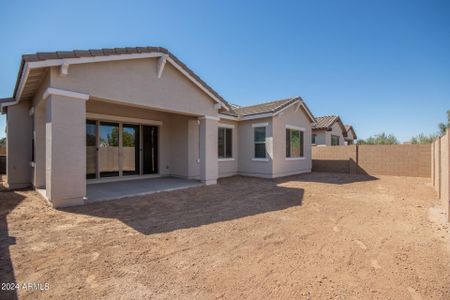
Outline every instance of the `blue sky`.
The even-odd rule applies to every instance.
[[[393,133],[403,141],[419,133],[433,133],[437,131],[437,123],[445,120],[445,111],[450,108],[450,1],[374,1],[351,0],[311,1],[175,1],[39,1],[1,0],[0,5],[0,97],[8,97],[12,95],[20,61],[20,54],[47,51],[134,46],[162,46],[168,48],[230,102],[245,105],[295,95],[301,95],[315,115],[339,114],[346,123],[353,123],[360,139],[381,132]],[[4,136],[5,119],[2,115],[0,122],[0,136]]]

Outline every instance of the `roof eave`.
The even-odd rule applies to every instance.
[[[16,102],[14,98],[2,98],[4,99],[0,99],[0,111],[2,114],[6,113],[6,108],[10,105],[15,104]]]

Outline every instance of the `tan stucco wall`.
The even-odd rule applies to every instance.
[[[295,106],[287,109],[277,116],[273,118],[273,132],[275,133],[273,136],[273,177],[287,176],[287,175],[300,173],[311,172],[311,122],[304,111],[300,108],[297,112]],[[304,128],[304,158],[299,160],[286,160],[286,125]]]
[[[238,172],[238,161],[239,157],[238,144],[238,134],[239,130],[238,126],[238,122],[229,120],[221,119],[218,125],[219,128],[221,125],[229,125],[234,126],[232,129],[232,153],[233,159],[219,160],[218,163],[218,169],[219,177],[226,177],[236,175]]]
[[[46,102],[46,190],[47,197],[55,207],[60,207],[83,204],[86,193],[86,137],[85,133],[86,119],[86,104],[85,100],[77,99],[54,95],[50,95]]]
[[[263,119],[258,119],[239,122],[238,131],[238,147],[239,151],[238,164],[238,170],[241,175],[252,176],[257,176],[271,178],[273,170],[272,161],[273,163],[273,145],[272,122],[272,118],[261,118]],[[257,124],[260,123],[268,123],[266,130],[266,153],[267,161],[256,161],[252,160],[254,157],[254,129],[251,124]]]
[[[200,163],[199,156],[200,158],[199,147],[199,132],[200,134],[199,119],[188,119],[188,130],[187,134],[188,134],[187,140],[188,146],[187,164],[188,170],[188,178],[193,179],[200,179]]]
[[[46,141],[46,100],[40,103],[40,105],[34,107],[34,119],[35,141],[35,164],[33,170],[33,186],[40,188],[44,188],[46,180]]]
[[[179,177],[188,177],[188,120],[185,116],[175,115],[170,118],[168,125],[169,126],[170,142],[171,143],[170,148],[170,163],[169,161],[171,175]]]
[[[215,102],[197,86],[169,63],[166,63],[161,79],[157,77],[158,59],[154,58],[142,59],[84,64],[70,65],[68,76],[64,77],[60,76],[58,68],[54,67],[51,71],[51,87],[88,94],[92,97],[105,99],[141,106],[150,106],[155,109],[173,112],[181,112],[185,114],[204,115],[204,114],[217,116],[217,111],[214,107]]]
[[[217,183],[218,173],[217,147],[218,131],[218,120],[209,118],[201,118],[199,127],[200,135],[199,141],[200,147],[199,146],[200,166],[200,178],[203,183],[207,185]]]
[[[347,136],[345,138],[344,137],[345,141],[353,141],[355,140],[355,136],[353,135],[353,131],[351,130],[347,132]]]
[[[331,136],[334,135],[339,136],[340,144],[338,145],[345,145],[345,141],[342,130],[338,122],[335,122],[331,127],[331,131],[325,130],[313,130],[313,133],[317,135],[316,138],[316,145],[322,145],[331,146]]]
[[[48,73],[47,73],[42,82],[40,87],[37,92],[32,101],[32,104],[34,108],[34,113],[33,120],[34,118],[35,144],[35,165],[33,169],[33,177],[32,182],[35,187],[41,188],[45,188],[46,168],[46,100],[42,98],[44,93],[49,86],[50,82],[50,77]]]
[[[316,135],[315,145],[325,145],[326,143],[326,131],[324,130],[316,130],[312,132],[312,133]]]
[[[30,164],[32,156],[32,119],[29,114],[30,104],[29,102],[24,101],[19,104],[8,107],[6,122],[7,132],[7,164],[6,168],[7,176],[7,184],[9,188],[21,188],[31,185],[32,177],[32,168]]]
[[[331,131],[327,131],[326,134],[326,144],[327,146],[331,146],[331,136],[334,135],[339,136],[339,145],[345,145],[344,143],[345,141],[343,135],[342,129],[339,125],[338,122],[335,122],[331,127]]]

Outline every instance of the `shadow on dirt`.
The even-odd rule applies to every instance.
[[[9,191],[0,191],[0,283],[16,283],[13,265],[10,253],[10,246],[15,244],[15,237],[9,235],[8,225],[7,220],[8,214],[12,211],[23,201],[24,197],[17,193]],[[10,290],[0,290],[0,299],[18,299],[16,289]]]
[[[217,185],[194,188],[170,192],[166,192],[145,196],[90,204],[83,206],[61,209],[67,212],[106,218],[114,218],[119,220],[143,234],[152,234],[172,231],[179,229],[196,227],[213,223],[231,220],[274,211],[282,210],[302,204],[304,193],[303,189],[279,187],[275,181],[271,180],[236,176],[231,178],[221,179]]]
[[[285,181],[294,180],[301,182],[315,182],[320,183],[341,185],[345,184],[349,184],[359,182],[378,180],[378,178],[370,175],[364,174],[349,174],[341,173],[319,172],[311,172],[313,173],[291,176],[282,178],[281,181]]]

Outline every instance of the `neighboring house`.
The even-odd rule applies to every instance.
[[[357,139],[357,136],[352,125],[347,124],[345,125],[346,133],[346,137],[344,138],[345,140],[346,145],[350,145],[354,144]]]
[[[31,186],[45,190],[44,194],[54,207],[84,204],[87,183],[161,176],[172,176],[197,179],[206,184],[216,184],[217,178],[239,174],[271,178],[311,171],[311,127],[315,119],[301,98],[295,97],[247,107],[232,106],[166,49],[155,47],[140,47],[41,53],[23,56],[13,97],[2,101],[1,109],[7,114],[7,185],[11,188]]]
[[[319,145],[332,146],[345,145],[346,129],[339,116],[324,116],[320,117],[315,117],[317,122],[313,125],[312,130],[312,144],[319,146]]]

